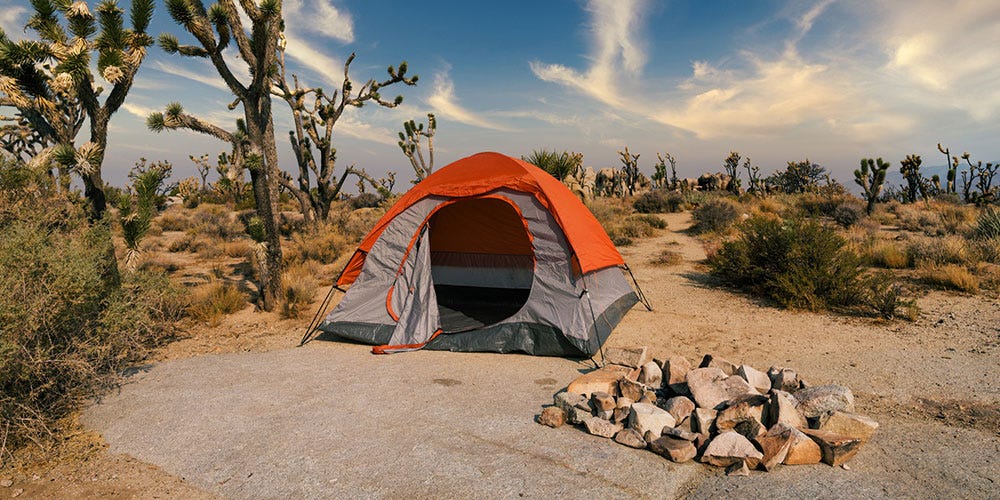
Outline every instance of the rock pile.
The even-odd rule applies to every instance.
[[[811,386],[792,369],[773,366],[765,373],[747,365],[737,365],[717,356],[707,354],[696,368],[683,356],[671,356],[664,360],[651,360],[646,347],[633,348],[609,348],[605,350],[606,366],[580,376],[554,397],[554,405],[543,409],[538,418],[539,423],[553,428],[568,423],[582,426],[587,432],[633,448],[647,449],[674,462],[696,460],[726,469],[728,475],[747,475],[751,469],[772,470],[779,465],[826,463],[833,466],[842,465],[853,457],[879,426],[869,417],[855,413],[853,393],[847,387],[836,385]]]

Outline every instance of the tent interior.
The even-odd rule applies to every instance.
[[[458,200],[441,208],[430,217],[429,232],[432,278],[438,305],[441,328],[446,333],[461,332],[497,323],[519,311],[527,301],[533,281],[534,267],[534,252],[525,221],[513,205],[501,198],[484,197]]]

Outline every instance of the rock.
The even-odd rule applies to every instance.
[[[675,424],[675,428],[689,432],[694,433],[699,432],[694,427],[694,419],[690,416],[685,418],[679,422]]]
[[[778,390],[772,390],[768,407],[768,416],[766,424],[770,427],[781,422],[795,428],[807,428],[807,421],[797,408],[797,402],[793,396],[786,392]]]
[[[662,408],[670,413],[678,423],[689,417],[695,408],[695,404],[689,398],[682,396],[677,396],[666,400],[662,407]]]
[[[771,388],[771,381],[767,374],[745,364],[739,366],[736,371],[736,374],[745,380],[752,387],[758,392],[765,395]]]
[[[623,378],[618,381],[618,389],[621,395],[624,397],[634,401],[638,401],[642,399],[646,391],[646,387],[638,382],[630,380],[626,378]]]
[[[628,421],[628,426],[637,430],[640,434],[645,435],[646,431],[651,431],[657,435],[661,435],[665,427],[672,427],[676,424],[672,415],[664,410],[652,404],[646,403],[636,403],[631,406],[631,412]]]
[[[772,435],[769,433],[758,437],[756,441],[763,454],[761,462],[765,470],[770,471],[774,470],[778,465],[784,462],[790,449],[792,442],[792,437],[790,433],[778,434]]]
[[[690,394],[687,385],[687,374],[692,368],[691,362],[682,356],[670,356],[662,365],[662,386],[672,391],[673,393],[685,395]]]
[[[629,398],[621,396],[616,399],[616,408],[628,408],[635,402]]]
[[[598,417],[609,421],[613,416],[613,412],[616,407],[616,402],[614,397],[607,393],[603,392],[595,392],[591,395],[590,402],[590,406]]]
[[[750,472],[748,465],[746,460],[740,460],[727,467],[725,472],[727,476],[749,476]]]
[[[629,407],[619,407],[614,410],[612,414],[611,421],[622,424],[626,423],[631,412]]]
[[[678,428],[664,428],[662,435],[665,436],[669,436],[688,441],[695,441],[699,435],[693,432]]]
[[[632,368],[639,368],[651,360],[646,346],[641,347],[623,348],[608,347],[604,349],[604,359],[606,363],[611,364],[625,366]]]
[[[661,438],[661,434],[653,432],[654,431],[646,431],[643,435],[644,440],[648,443],[651,443],[657,439]]]
[[[860,438],[851,437],[832,432],[812,429],[805,429],[802,432],[812,439],[820,447],[822,454],[822,461],[832,466],[838,466],[850,460],[860,449],[862,443]]]
[[[568,385],[566,392],[579,394],[585,397],[589,397],[593,392],[604,392],[613,395],[617,395],[617,389],[618,381],[627,375],[630,370],[629,368],[615,365],[608,365],[580,376]]]
[[[598,436],[608,438],[613,437],[624,428],[621,424],[614,424],[605,420],[595,417],[591,417],[584,420],[583,423],[588,433]]]
[[[24,493],[24,489],[22,488],[18,488],[11,491],[11,498],[15,498],[19,496]]]
[[[572,424],[580,424],[586,418],[591,416],[588,400],[581,395],[573,392],[563,391],[553,397],[555,406],[562,409],[566,415],[566,421]]]
[[[654,404],[656,404],[658,399],[655,392],[650,390],[647,388],[639,402]]]
[[[702,456],[702,462],[721,467],[726,467],[744,459],[749,467],[755,468],[763,456],[753,445],[750,441],[738,433],[731,431],[721,433],[709,442]]]
[[[694,444],[690,441],[668,436],[663,436],[649,443],[650,450],[674,462],[679,463],[690,461],[696,456],[697,450]]]
[[[587,401],[585,397],[577,393],[564,391],[558,393],[553,396],[553,402],[555,406],[566,410],[567,408],[572,407],[581,402]]]
[[[704,434],[716,433],[715,420],[717,417],[717,411],[709,408],[696,408],[692,415],[693,421],[692,425],[694,431]]]
[[[866,444],[879,425],[876,421],[866,416],[847,412],[837,411],[824,420],[819,430],[837,433],[848,437],[861,439],[861,444]]]
[[[13,480],[9,479],[2,479],[4,480],[0,480],[0,487],[8,488],[12,486],[13,484]]]
[[[787,465],[799,465],[820,463],[822,456],[821,449],[812,439],[799,430],[786,424],[780,423],[770,428],[764,437],[780,437],[789,440],[789,448],[783,463]]]
[[[662,380],[662,371],[659,365],[655,361],[650,361],[642,365],[638,381],[639,382],[648,387],[657,388],[661,386]]]
[[[769,400],[766,396],[758,395],[740,397],[731,401],[728,407],[719,412],[715,422],[717,428],[720,432],[735,430],[749,439],[753,439],[767,431],[762,422],[765,414],[764,410]]]
[[[725,359],[719,356],[710,354],[706,354],[703,358],[698,368],[707,368],[712,367],[721,369],[727,376],[731,376],[735,375],[737,369],[736,365]]]
[[[819,418],[823,413],[839,411],[854,412],[854,398],[849,388],[833,384],[815,386],[800,390],[794,393],[798,409],[805,418]]]
[[[786,368],[770,367],[767,373],[771,381],[771,388],[791,393],[796,392],[799,388],[799,381],[796,372],[793,370]]]
[[[617,433],[615,436],[614,441],[620,444],[633,448],[640,449],[644,449],[647,444],[640,433],[634,429],[626,428]]]
[[[567,413],[561,408],[553,406],[544,408],[538,418],[538,423],[554,428],[562,426],[567,421]]]
[[[704,408],[716,408],[725,402],[739,396],[756,393],[742,377],[734,376],[728,376],[719,368],[709,367],[690,370],[687,375],[688,386],[698,406]]]

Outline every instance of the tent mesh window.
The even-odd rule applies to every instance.
[[[506,201],[498,198],[475,198],[455,202],[437,211],[431,218],[429,223],[432,276],[439,309],[442,331],[452,333],[474,329],[499,322],[515,314],[527,301],[533,280],[534,266],[534,254],[530,237],[524,220],[516,208]]]

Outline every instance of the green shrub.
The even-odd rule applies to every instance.
[[[771,299],[786,307],[814,310],[847,308],[867,303],[866,283],[861,273],[859,257],[844,248],[847,242],[834,231],[812,220],[796,220],[784,221],[771,217],[754,217],[740,225],[738,237],[724,244],[708,261],[712,272],[739,288]]]
[[[633,204],[633,206],[637,212],[650,214],[655,213],[675,213],[683,210],[685,202],[683,194],[676,192],[668,192],[661,190],[652,190],[640,195]]]
[[[10,429],[6,444],[9,450],[33,441],[43,445],[53,423],[78,407],[80,403],[116,382],[123,369],[145,358],[151,348],[164,342],[172,334],[172,322],[178,319],[183,309],[183,295],[162,276],[139,272],[128,275],[120,285],[108,279],[110,236],[107,224],[101,222],[89,228],[82,217],[65,219],[62,227],[53,227],[45,210],[0,223],[0,320],[0,428]]]
[[[865,208],[858,203],[846,202],[839,205],[834,209],[831,215],[835,222],[839,225],[845,228],[849,228],[863,218]]]
[[[700,205],[692,211],[692,217],[695,222],[693,229],[697,232],[701,233],[726,230],[741,216],[741,210],[738,204],[726,198],[713,198]]]

